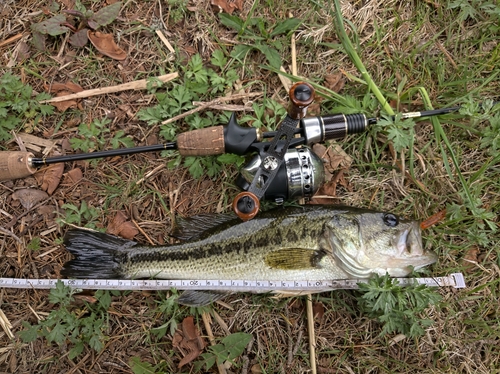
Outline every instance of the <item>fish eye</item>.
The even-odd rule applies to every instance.
[[[385,213],[383,216],[383,220],[385,224],[386,225],[390,227],[394,227],[398,225],[399,224],[399,220],[397,216],[393,214],[389,213]]]

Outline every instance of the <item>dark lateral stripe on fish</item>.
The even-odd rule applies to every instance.
[[[132,262],[179,261],[190,261],[206,259],[217,256],[225,255],[230,252],[249,254],[256,248],[270,246],[280,247],[283,242],[294,242],[307,235],[313,236],[317,236],[324,230],[322,226],[316,230],[309,228],[307,231],[304,227],[302,232],[298,232],[298,229],[303,226],[299,224],[299,220],[306,220],[306,217],[297,217],[294,223],[285,225],[281,224],[288,217],[284,216],[268,220],[267,225],[269,226],[264,233],[262,222],[266,218],[258,218],[251,221],[243,222],[237,218],[234,224],[240,227],[240,230],[235,230],[229,235],[216,238],[213,236],[207,239],[195,240],[168,247],[166,246],[155,248],[138,247],[137,251],[133,250],[128,254],[128,260]],[[228,227],[228,224],[223,224],[223,228]]]
[[[111,235],[93,231],[79,229],[75,229],[67,232],[64,238],[64,244],[68,251],[75,256],[75,259],[68,261],[61,270],[61,276],[68,278],[88,278],[107,279],[120,278],[122,275],[120,269],[120,263],[124,257],[124,252],[138,244],[135,242],[120,238]]]

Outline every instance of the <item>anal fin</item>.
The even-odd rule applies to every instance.
[[[228,295],[228,292],[206,291],[188,290],[183,292],[181,296],[177,299],[178,303],[182,305],[196,307],[204,306],[221,299]]]

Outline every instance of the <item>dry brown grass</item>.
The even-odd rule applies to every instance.
[[[0,273],[2,277],[55,278],[69,255],[58,242],[67,228],[57,225],[55,216],[42,208],[49,206],[60,211],[63,204],[79,205],[82,200],[95,207],[101,207],[95,224],[105,229],[116,212],[122,209],[144,231],[135,240],[159,244],[169,240],[173,214],[188,216],[200,213],[227,211],[237,190],[228,182],[237,176],[232,167],[217,178],[193,180],[184,167],[168,171],[159,155],[139,155],[98,162],[97,166],[84,162],[66,166],[66,172],[75,165],[83,169],[84,179],[75,184],[65,179],[53,195],[27,212],[11,195],[17,189],[40,186],[35,177],[0,183],[0,226],[11,234],[0,233]],[[497,249],[480,248],[485,257],[475,263],[467,276],[467,290],[441,289],[443,304],[428,310],[428,317],[436,322],[421,338],[379,337],[380,325],[359,313],[352,293],[343,291],[317,296],[325,308],[324,316],[315,319],[318,373],[499,373],[499,271]],[[191,1],[185,19],[173,25],[168,4],[130,0],[117,21],[107,28],[130,57],[119,63],[96,53],[91,47],[76,50],[59,38],[52,39],[45,54],[32,50],[28,60],[14,60],[21,42],[29,40],[30,24],[41,19],[49,1],[22,0],[0,2],[0,43],[20,33],[22,38],[0,47],[0,73],[10,70],[41,93],[44,83],[71,80],[86,89],[117,84],[176,70],[199,52],[207,63],[211,52],[222,44],[227,49],[239,42],[234,33],[221,26],[206,1]],[[452,101],[452,91],[444,83],[459,79],[468,66],[492,59],[490,52],[499,50],[495,39],[477,45],[466,41],[481,38],[480,28],[435,24],[436,20],[450,20],[443,2],[426,1],[421,4],[393,1],[371,0],[363,3],[343,1],[343,14],[357,27],[362,59],[379,85],[393,94],[402,76],[408,76],[407,87],[424,86],[436,102]],[[109,312],[108,342],[100,354],[88,349],[75,361],[67,359],[68,346],[49,345],[41,338],[28,345],[0,330],[0,372],[15,373],[132,373],[128,360],[134,356],[153,364],[161,363],[166,372],[175,370],[182,355],[173,349],[171,335],[156,340],[150,330],[165,323],[157,308],[158,293],[135,292],[114,297]],[[384,150],[374,159],[364,148],[367,137],[351,139],[342,146],[356,161],[346,175],[353,192],[339,188],[337,198],[344,204],[390,210],[422,219],[457,199],[458,182],[449,178],[438,149],[431,143],[434,136],[429,123],[420,123],[415,144],[416,156],[414,176],[428,189],[424,191],[395,169],[390,152]],[[212,328],[216,338],[238,331],[250,332],[255,338],[243,355],[240,368],[230,368],[230,372],[261,373],[305,373],[310,369],[304,299],[272,300],[261,296],[237,295],[225,300],[233,309],[218,305],[213,306],[227,327],[213,319]],[[297,33],[298,70],[300,74],[320,82],[324,76],[340,70],[349,78],[359,76],[346,55],[331,45],[339,43],[327,8],[316,10],[280,0],[273,9],[268,1],[255,9],[253,15],[273,21],[290,13],[306,20]],[[61,141],[74,135],[77,125],[108,116],[111,133],[121,129],[139,145],[158,142],[158,133],[134,118],[139,109],[155,104],[153,97],[145,92],[125,92],[113,95],[101,96],[81,100],[82,109],[51,116],[36,126],[35,135]],[[49,314],[53,307],[47,300],[48,291],[0,289],[0,307],[15,334],[22,330],[22,321],[33,323]],[[468,245],[466,236],[445,227],[432,230],[426,243],[441,255],[434,274],[463,270],[461,259]],[[252,55],[240,73],[243,83],[255,82],[255,90],[266,91],[268,96],[286,102],[286,95],[276,74],[258,68],[263,56]],[[465,146],[459,137],[454,144],[460,156],[462,174],[470,175],[490,158],[475,145]],[[479,78],[492,73],[487,67],[467,85],[456,84],[457,96],[481,85]],[[167,37],[179,54],[171,54],[150,27],[166,28]],[[498,207],[498,183],[480,197],[492,207]],[[350,78],[345,91],[355,95],[364,94],[364,87]],[[405,100],[410,109],[421,108],[422,102],[416,93]],[[39,236],[42,247],[37,251],[28,250],[26,245]],[[248,15],[254,2],[246,1],[240,17]],[[136,186],[136,181],[153,170],[159,171]],[[487,96],[499,85],[494,82],[483,91]],[[372,139],[372,147],[382,147],[382,142]],[[427,12],[424,21],[417,16],[420,10]],[[283,53],[286,67],[291,62],[287,54]],[[81,308],[84,304],[80,299],[73,308]],[[201,319],[197,325],[205,333]],[[190,314],[186,307],[182,315]]]

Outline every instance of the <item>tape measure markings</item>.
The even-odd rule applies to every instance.
[[[97,289],[106,290],[166,290],[173,288],[180,290],[201,290],[245,292],[295,291],[326,291],[340,289],[359,289],[358,283],[368,283],[369,279],[356,279],[321,281],[291,281],[243,280],[133,280],[99,279],[60,279],[64,284],[74,289],[83,289],[93,290]],[[431,287],[443,287],[466,288],[463,273],[454,273],[447,276],[439,277],[409,278],[396,278],[401,285],[417,284],[424,284]],[[10,278],[0,278],[0,288],[37,289],[48,289],[55,288],[58,279],[32,279]]]

